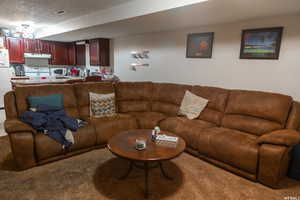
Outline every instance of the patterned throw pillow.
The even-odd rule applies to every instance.
[[[114,93],[108,94],[99,94],[90,92],[89,94],[90,98],[90,116],[95,118],[110,117],[116,115],[115,96],[115,94]]]
[[[193,119],[197,118],[206,106],[208,102],[208,100],[198,96],[192,93],[187,90],[185,93],[184,97],[181,104],[180,109],[178,114],[186,116],[189,119]]]

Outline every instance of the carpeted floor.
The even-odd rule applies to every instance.
[[[118,177],[126,172],[128,166],[127,162],[115,157],[107,149],[97,150],[67,159],[19,172],[14,171],[14,164],[9,147],[8,137],[0,137],[0,200],[7,200],[100,200],[104,199],[123,200],[139,200],[143,199],[144,181],[142,171],[135,169],[131,175],[125,180],[119,180]],[[161,176],[160,172],[157,168],[150,172],[150,195],[148,199],[153,200],[163,199],[182,200],[211,200],[226,199],[230,200],[265,199],[276,199],[283,200],[287,197],[294,197],[300,199],[300,182],[295,181],[287,178],[283,183],[284,189],[274,190],[260,184],[249,181],[205,162],[188,154],[184,153],[179,157],[165,164],[166,171],[175,178],[172,181],[165,179]]]

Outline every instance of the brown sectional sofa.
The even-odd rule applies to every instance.
[[[7,119],[5,123],[5,128],[9,136],[13,153],[17,164],[20,169],[26,169],[37,165],[64,158],[97,148],[103,147],[111,137],[125,130],[141,128],[148,129],[158,125],[164,130],[170,131],[182,137],[187,143],[186,151],[196,156],[249,179],[260,182],[274,188],[278,187],[280,181],[287,172],[292,146],[299,142],[299,133],[295,130],[299,130],[300,122],[300,103],[293,101],[290,96],[255,91],[235,90],[229,90],[220,88],[163,83],[141,82],[121,82],[116,84],[106,83],[80,83],[72,85],[50,85],[19,87],[5,95],[5,107]],[[85,127],[80,129],[75,135],[75,144],[67,151],[62,150],[61,145],[41,133],[38,133],[29,126],[17,120],[21,113],[29,108],[26,101],[28,96],[36,95],[40,96],[58,93],[64,94],[64,101],[65,109],[68,115],[86,120],[90,123]],[[115,91],[118,114],[114,117],[95,119],[89,117],[89,98],[88,92],[103,93],[111,93]],[[186,89],[210,101],[197,119],[192,120],[182,117],[178,117],[177,113]]]

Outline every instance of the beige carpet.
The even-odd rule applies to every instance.
[[[125,180],[120,180],[116,178],[124,173],[128,166],[127,162],[116,158],[107,149],[97,150],[67,159],[19,172],[14,171],[12,157],[9,148],[7,137],[0,137],[0,200],[100,200],[104,199],[125,200],[138,200],[143,199],[144,181],[142,171],[137,169]],[[300,182],[289,179],[285,180],[283,184],[286,189],[274,190],[260,184],[252,182],[223,170],[185,153],[179,157],[172,161],[165,164],[166,170],[170,175],[174,177],[172,181],[164,179],[161,175],[159,170],[155,169],[150,172],[150,194],[149,199],[154,200],[160,199],[185,200],[221,200],[274,199],[284,200],[288,196],[300,198]]]

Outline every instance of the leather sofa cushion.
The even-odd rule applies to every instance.
[[[150,101],[145,101],[139,100],[141,101],[133,100],[131,101],[117,101],[118,109],[118,111],[123,113],[132,112],[143,112],[150,111],[151,105]]]
[[[96,144],[96,132],[94,127],[91,123],[90,125],[85,126],[79,129],[78,130],[75,134],[74,132],[74,139],[75,143],[70,147],[71,151],[78,150],[95,146]]]
[[[198,149],[199,153],[212,158],[223,162],[256,175],[256,171],[258,159],[258,153],[259,147],[256,143],[256,136],[239,131],[231,129],[225,128],[215,127],[213,128],[203,129],[199,135],[198,142]]]
[[[159,125],[159,122],[167,118],[167,117],[165,114],[157,112],[131,112],[127,114],[129,114],[135,117],[136,118],[140,129],[152,129],[156,126]]]
[[[75,92],[77,100],[80,117],[80,118],[84,120],[88,120],[90,116],[90,107],[89,92],[91,92],[101,94],[105,94],[114,93],[114,88],[112,84],[111,83],[95,82],[89,82],[91,83],[86,83],[74,84]]]
[[[120,82],[115,85],[116,91],[116,96],[118,107],[119,112],[141,112],[150,111],[151,109],[151,99],[152,95],[153,85],[151,82]]]
[[[131,115],[125,114],[116,114],[118,115],[114,117],[100,118],[94,118],[89,121],[94,125],[96,130],[97,140],[96,144],[98,145],[102,145],[107,143],[110,138],[122,132],[123,131],[125,131],[138,128],[137,120],[133,117]]]
[[[290,108],[292,104],[292,98],[289,96],[278,94],[254,91],[232,90],[230,93],[227,108],[226,106],[225,116],[222,121],[222,126],[243,131],[257,135],[261,135],[266,133],[272,131],[285,127],[285,125]]]
[[[209,100],[209,101],[205,109],[203,110],[198,118],[202,120],[208,121],[213,123],[217,125],[220,125],[223,116],[225,111],[227,100],[229,95],[229,91],[225,89],[221,88],[214,87],[200,86],[193,86],[192,92],[197,95]]]
[[[258,136],[280,129],[284,128],[283,127],[282,125],[276,122],[263,119],[249,116],[241,115],[225,115],[223,119],[222,123],[224,127],[230,128],[242,131],[253,134]]]
[[[49,137],[43,133],[39,133],[35,135],[35,139],[36,153],[38,161],[44,160],[53,157],[64,154],[64,150],[62,149],[62,145]],[[68,151],[73,151],[77,150],[91,147],[95,146],[96,142],[96,135],[95,131],[94,126],[90,125],[86,125],[78,130],[74,135],[74,140],[75,142]]]
[[[165,114],[169,116],[177,116],[178,114],[178,113],[180,106],[178,105],[173,104],[165,102],[152,102],[152,111],[155,112],[160,112]]]
[[[121,113],[117,113],[116,115],[110,117],[94,118],[90,118],[87,120],[88,122],[93,124],[97,124],[97,122],[107,121],[116,120],[128,118],[132,118],[132,116],[128,114]]]
[[[75,94],[73,88],[73,86],[68,84],[61,84],[59,85],[47,85],[33,86],[17,87],[15,91],[17,107],[19,116],[25,111],[29,109],[28,100],[27,102],[27,97],[32,96],[45,96],[55,94],[63,94],[64,96],[64,108],[68,116],[78,118],[79,116]]]
[[[161,129],[167,131],[171,132],[183,138],[186,142],[187,146],[193,149],[197,149],[197,148],[199,137],[203,129],[216,126],[212,123],[201,120],[195,119],[197,120],[190,120],[186,118],[182,117],[171,117],[161,121],[160,126]]]
[[[153,87],[152,106],[152,111],[157,112],[162,112],[170,116],[177,116],[180,106],[186,90],[192,91],[192,86],[186,85],[175,84],[165,83],[153,83]]]
[[[278,94],[263,92],[255,91],[233,90],[230,93],[228,103],[226,110],[226,114],[242,114],[255,117],[277,122],[281,124],[285,123],[292,103],[292,98],[289,96]]]
[[[46,159],[52,157],[56,156],[61,155],[65,152],[64,151],[61,144],[52,139],[46,135],[42,133],[39,133],[35,135],[35,150],[37,158],[38,161]]]

